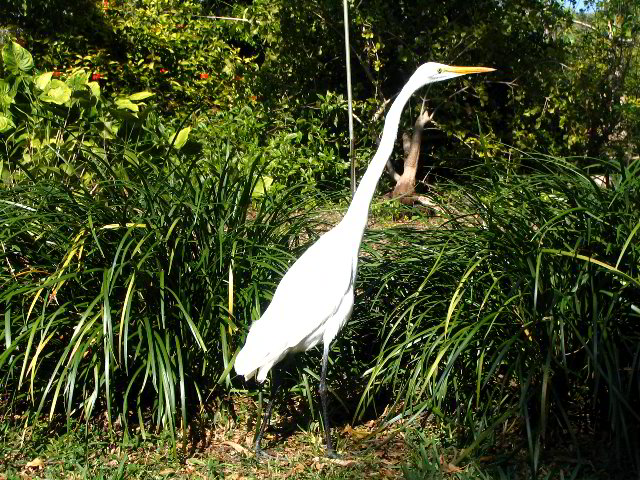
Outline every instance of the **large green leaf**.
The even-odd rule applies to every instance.
[[[88,83],[89,73],[84,71],[78,71],[71,76],[65,83],[74,91],[79,90],[83,90],[85,86]]]
[[[139,110],[139,106],[127,98],[119,98],[114,101],[119,109],[127,109],[134,112],[138,112]]]
[[[40,97],[44,102],[53,103],[60,105],[64,104],[70,100],[72,91],[67,84],[59,80],[54,79],[49,82],[46,89]]]
[[[88,82],[87,85],[90,89],[91,93],[94,97],[100,97],[100,87],[98,82],[92,81],[93,82]]]
[[[252,193],[253,198],[258,198],[262,196],[266,193],[273,183],[273,178],[266,175],[262,175],[256,183],[255,187]]]
[[[3,133],[15,127],[14,123],[12,122],[11,118],[8,117],[2,114],[0,114],[0,133]]]
[[[152,92],[146,91],[143,91],[132,94],[128,98],[133,101],[138,101],[143,100],[154,95],[154,93]]]
[[[28,72],[33,66],[33,59],[30,53],[16,42],[12,42],[6,45],[5,46],[2,51],[2,55],[5,67],[13,74],[18,74],[21,72]]]
[[[46,72],[36,77],[35,82],[37,88],[41,90],[45,90],[51,79],[53,74],[53,72]]]
[[[189,134],[191,130],[191,127],[186,127],[179,131],[176,135],[172,136],[170,141],[174,148],[179,149],[183,147],[186,143],[188,139]]]
[[[5,109],[13,102],[14,94],[12,94],[11,89],[9,83],[3,80],[0,80],[0,108]]]

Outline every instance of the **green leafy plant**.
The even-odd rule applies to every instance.
[[[32,74],[30,56],[18,44],[12,44],[8,55],[11,74],[4,81],[14,93],[6,111],[14,124],[0,139],[10,155],[3,167],[4,185],[0,188],[1,244],[6,256],[0,277],[4,315],[5,349],[0,355],[0,378],[15,403],[37,415],[47,411],[49,420],[61,406],[67,414],[89,418],[98,411],[106,412],[109,426],[118,416],[125,427],[136,417],[143,433],[149,424],[147,413],[153,411],[153,422],[175,433],[176,424],[186,428],[189,404],[202,402],[205,388],[229,388],[232,359],[246,323],[258,315],[272,285],[290,259],[302,225],[303,205],[291,189],[279,189],[277,197],[267,194],[263,160],[235,152],[232,130],[220,130],[206,153],[190,148],[191,127],[168,128],[143,105],[152,93],[143,92],[107,100],[81,69],[64,81],[54,79],[52,72]]]
[[[564,431],[575,443],[581,415],[589,411],[620,450],[634,451],[639,422],[636,408],[640,399],[633,385],[638,374],[638,335],[633,327],[639,316],[637,300],[640,284],[636,236],[640,227],[637,208],[639,162],[617,167],[622,182],[614,189],[602,189],[585,173],[558,159],[537,158],[538,168],[525,175],[498,176],[494,170],[472,180],[473,188],[463,188],[440,207],[449,214],[447,223],[436,229],[422,230],[395,229],[369,233],[361,274],[370,310],[355,326],[356,330],[374,323],[381,346],[366,376],[368,384],[359,404],[359,415],[385,390],[393,392],[396,407],[389,414],[413,419],[426,410],[466,427],[459,437],[469,446],[456,457],[459,462],[482,444],[494,442],[498,427],[511,418],[527,440],[532,470],[537,472],[544,447]]]
[[[227,165],[202,161],[184,168],[194,176],[187,176],[179,168],[169,175],[150,158],[138,154],[136,165],[129,167],[128,179],[101,177],[94,193],[82,188],[71,190],[58,183],[42,180],[34,185],[23,184],[4,191],[0,204],[5,222],[1,241],[8,256],[2,279],[2,303],[5,307],[6,348],[0,357],[3,384],[15,391],[15,399],[33,402],[36,414],[45,409],[51,414],[62,404],[68,414],[90,415],[98,405],[111,417],[121,415],[124,423],[137,411],[141,429],[145,426],[143,405],[153,398],[155,423],[173,429],[175,415],[186,423],[187,400],[202,399],[202,389],[213,381],[230,386],[228,375],[242,325],[260,312],[263,297],[270,290],[261,288],[262,282],[272,283],[291,256],[284,252],[296,234],[295,215],[265,194],[254,207],[252,193],[261,177],[255,169],[241,181]]]

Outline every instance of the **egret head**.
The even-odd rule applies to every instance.
[[[431,83],[446,80],[463,75],[475,73],[491,72],[496,69],[485,67],[468,67],[452,66],[433,62],[429,62],[420,66],[412,76],[411,81],[421,86]]]

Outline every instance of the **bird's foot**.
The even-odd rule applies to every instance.
[[[273,455],[268,453],[260,447],[256,447],[255,450],[255,457],[258,462],[260,462],[264,460],[273,460],[277,458],[277,457]]]
[[[342,457],[341,455],[336,452],[333,448],[328,448],[326,452],[326,457],[332,459],[341,459]]]

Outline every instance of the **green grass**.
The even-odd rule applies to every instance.
[[[0,439],[0,479],[35,478],[85,479],[226,478],[252,478],[347,479],[370,478],[440,479],[507,479],[530,478],[526,448],[514,453],[496,446],[493,451],[471,457],[459,465],[453,464],[458,452],[454,431],[432,417],[394,431],[375,431],[382,423],[371,422],[352,428],[340,428],[338,447],[344,455],[342,459],[330,460],[323,457],[323,436],[317,422],[289,431],[279,427],[270,430],[266,437],[266,448],[276,459],[256,463],[251,451],[252,425],[255,421],[255,404],[236,396],[233,403],[219,405],[214,414],[203,414],[191,426],[185,450],[180,437],[177,456],[173,453],[171,436],[167,432],[147,435],[145,440],[137,431],[124,442],[120,424],[110,433],[104,417],[90,422],[68,422],[60,415],[52,422],[23,423],[24,417],[3,418]],[[578,461],[568,448],[546,457],[537,478],[572,478],[600,480],[622,477],[606,470],[602,461]],[[291,420],[281,407],[276,424],[281,425]],[[504,445],[516,439],[512,436]]]
[[[256,462],[245,440],[247,432],[243,426],[252,413],[242,405],[249,406],[244,400],[236,404],[237,416],[228,414],[232,412],[221,407],[214,417],[203,416],[200,430],[193,425],[185,450],[180,449],[177,456],[172,454],[172,439],[168,433],[148,435],[145,441],[140,434],[132,435],[125,443],[119,430],[115,436],[109,433],[106,422],[93,421],[88,424],[71,422],[67,431],[59,424],[44,422],[33,423],[27,426],[13,420],[3,422],[0,450],[3,460],[0,470],[0,478],[69,478],[140,479],[163,478],[310,478],[354,479],[378,475],[382,478],[396,478],[403,475],[399,465],[406,454],[395,444],[356,457],[332,461],[323,457],[322,435],[317,426],[309,430],[298,430],[284,437],[270,433],[267,437],[270,452],[278,458],[260,463]]]
[[[179,166],[166,165],[153,155],[139,156],[124,180],[112,172],[99,170],[101,159],[95,159],[95,174],[101,176],[90,189],[53,180],[27,181],[0,191],[0,216],[4,217],[0,237],[6,256],[0,278],[0,302],[4,307],[5,348],[0,357],[1,386],[12,392],[10,406],[49,416],[61,408],[70,416],[91,417],[93,412],[106,412],[109,424],[117,419],[146,426],[148,406],[154,423],[172,431],[187,421],[188,404],[200,404],[208,389],[232,387],[228,375],[233,357],[252,318],[258,318],[262,306],[295,253],[300,235],[314,235],[309,222],[303,222],[305,204],[297,200],[293,207],[290,192],[281,190],[277,198],[252,196],[260,177],[258,160],[246,171],[235,170],[229,145],[221,142],[218,157],[194,159]]]
[[[640,250],[636,235],[640,226],[638,161],[617,167],[621,182],[615,189],[603,190],[591,181],[587,173],[557,158],[531,158],[532,169],[521,175],[500,176],[497,169],[478,170],[452,189],[441,206],[449,220],[436,229],[403,228],[369,231],[360,276],[364,291],[357,305],[367,305],[367,312],[355,312],[354,336],[368,336],[368,345],[379,344],[365,374],[368,384],[359,402],[357,416],[376,406],[376,399],[392,397],[394,408],[388,409],[388,421],[416,418],[426,410],[456,425],[456,444],[467,447],[456,454],[454,464],[464,463],[473,452],[485,450],[497,442],[506,424],[513,423],[526,447],[531,472],[540,472],[545,451],[557,443],[575,445],[579,461],[590,454],[580,444],[582,434],[590,435],[602,445],[613,445],[611,464],[637,468],[638,390],[640,340],[637,329],[640,283]]]

